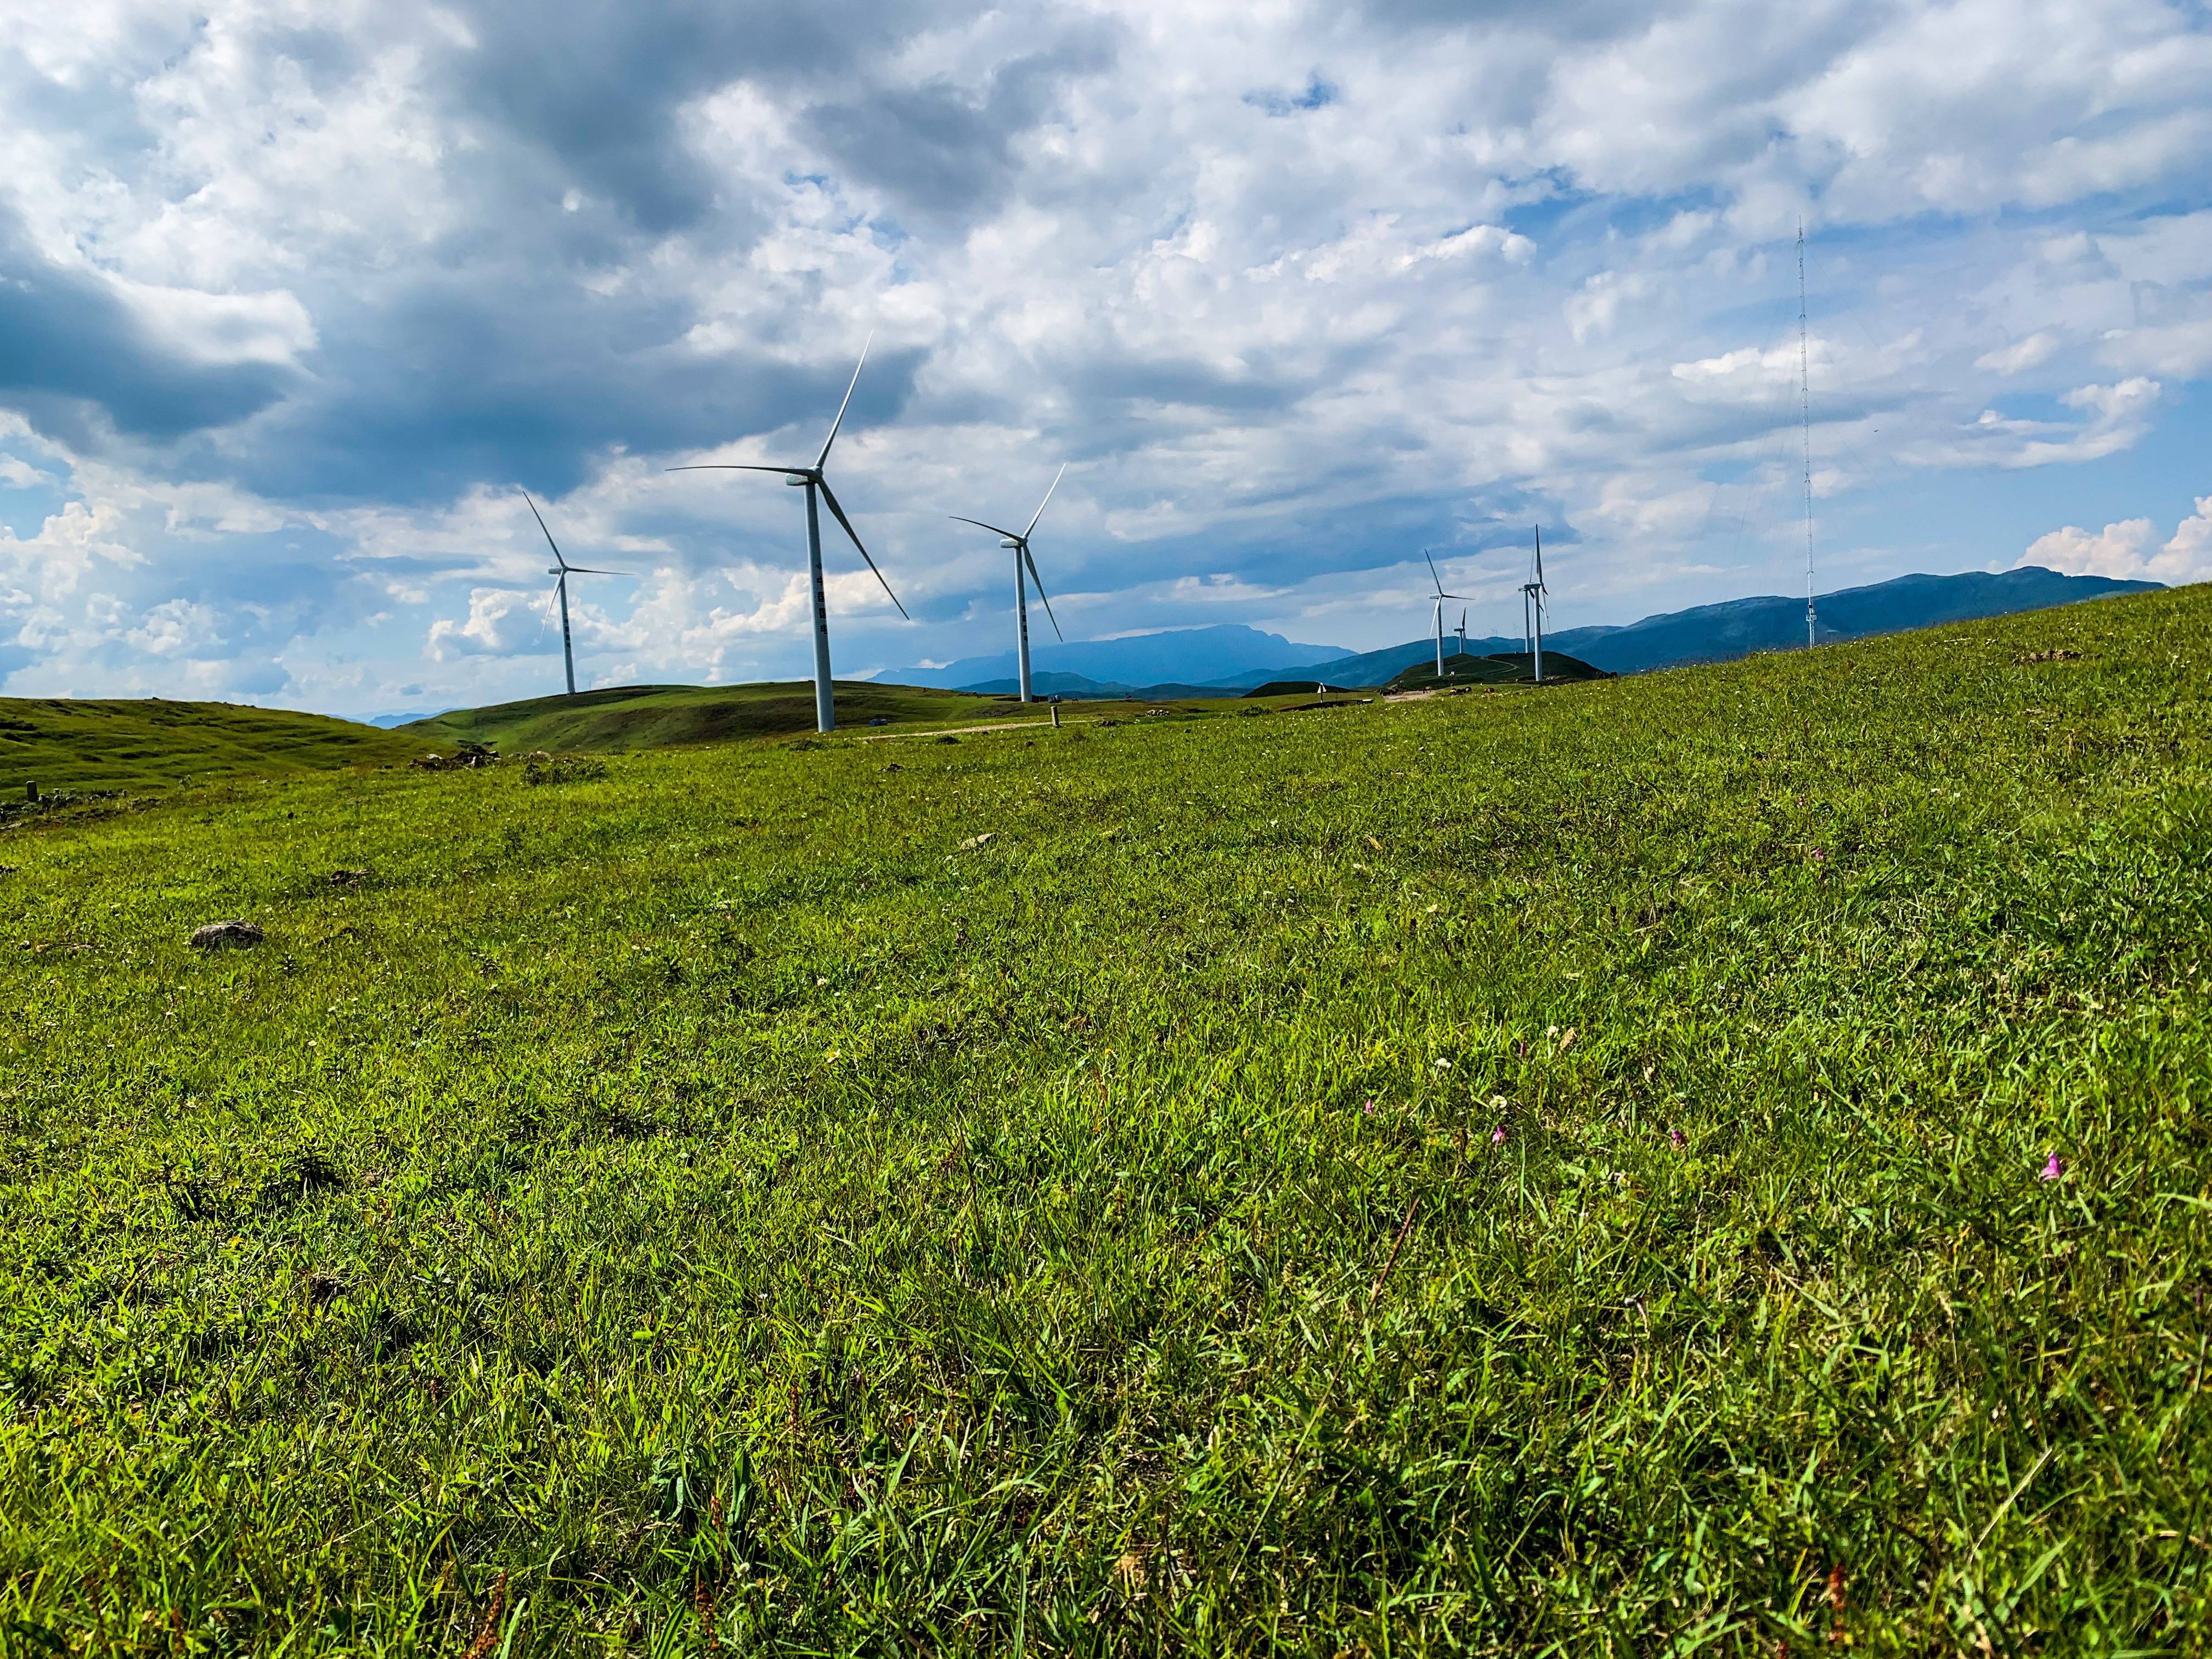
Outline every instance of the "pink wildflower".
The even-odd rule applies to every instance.
[[[2050,1155],[2040,1173],[2040,1179],[2046,1181],[2057,1180],[2062,1177],[2064,1172],[2064,1165],[2060,1157],[2055,1152]]]
[[[1371,1116],[1376,1113],[1376,1102],[1370,1098],[1364,1104],[1364,1111],[1365,1115]]]
[[[1494,1129],[1491,1138],[1492,1145],[1502,1145],[1507,1138],[1507,1129],[1501,1124]]]
[[[1669,1139],[1674,1147],[1680,1148],[1686,1145],[1686,1139],[1680,1128],[1674,1128],[1669,1130]]]

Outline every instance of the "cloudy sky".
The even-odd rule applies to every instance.
[[[1024,516],[1067,460],[1036,551],[1071,638],[1226,621],[1361,648],[1422,632],[1420,548],[1433,545],[1486,629],[1509,631],[1529,525],[1544,526],[1558,626],[1607,621],[1802,583],[1796,234],[1806,228],[1820,585],[2030,562],[2178,580],[2212,577],[2212,20],[2202,0],[1232,0],[955,7],[931,0],[501,4],[284,0],[4,2],[0,34],[0,692],[221,697],[362,714],[474,703],[558,689],[542,544],[517,490],[534,491],[570,558],[635,573],[579,585],[580,673],[592,684],[793,677],[806,671],[800,501],[765,476],[664,471],[684,461],[810,459],[866,337],[875,341],[830,476],[915,621],[901,622],[848,544],[830,549],[832,639],[841,675],[997,651],[1009,644],[1006,556],[945,515]]]

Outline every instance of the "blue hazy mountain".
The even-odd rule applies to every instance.
[[[1263,681],[1275,669],[1346,654],[1343,647],[1297,643],[1243,625],[1218,625],[1065,644],[1037,641],[1035,629],[1043,617],[1032,614],[1032,678],[1048,672],[1079,676],[1091,682],[1139,687],[1170,682],[1196,684],[1247,671],[1260,671]],[[1012,683],[1018,671],[1015,653],[1011,650],[995,655],[963,659],[940,668],[897,670],[878,676],[884,682],[963,690],[1003,680]]]
[[[2064,574],[2031,566],[2001,573],[1907,576],[1818,597],[1819,641],[1827,642],[2061,605],[2112,594],[2157,589],[2160,583]],[[1734,659],[1759,652],[1800,647],[1806,641],[1803,599],[1763,595],[1650,617],[1626,626],[1553,629],[1546,633],[1546,650],[1558,649],[1609,672],[1622,673]],[[1322,659],[1293,667],[1238,670],[1206,682],[1242,690],[1274,679],[1310,679],[1343,685],[1381,685],[1410,664],[1434,657],[1431,636],[1371,652]],[[1525,649],[1522,639],[1469,637],[1466,649],[1478,655]],[[1447,635],[1446,652],[1456,648],[1456,638]]]

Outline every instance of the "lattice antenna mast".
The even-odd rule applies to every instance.
[[[1816,627],[1814,556],[1814,497],[1809,450],[1809,356],[1807,304],[1804,225],[1801,218],[1797,244],[1797,259],[1800,289],[1801,402],[1806,528],[1806,574],[1808,648],[1815,644]]]

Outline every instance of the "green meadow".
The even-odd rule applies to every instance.
[[[2197,1654],[2212,1627],[2212,591],[2195,588],[1668,674],[1310,708],[1085,709],[1081,724],[883,739],[761,739],[444,771],[344,769],[185,787],[0,830],[0,1650],[11,1655],[1417,1654]],[[191,928],[234,916],[266,930],[258,948],[196,953]]]
[[[433,753],[450,757],[465,743],[520,753],[544,750],[610,752],[811,733],[816,722],[811,684],[788,683],[728,687],[632,686],[456,711],[390,731],[320,715],[240,705],[167,701],[0,698],[0,791],[17,801],[34,785],[42,797],[134,794],[243,777],[269,778],[312,771],[401,766]],[[836,684],[836,702],[840,723],[866,730],[872,724],[909,728],[1044,716],[1044,709],[969,694],[852,681]],[[82,803],[61,799],[64,811]]]
[[[281,775],[348,767],[397,764],[422,752],[419,743],[369,726],[319,715],[222,703],[166,701],[0,698],[0,791],[19,801],[31,785],[45,794],[153,791],[246,774]]]
[[[626,687],[457,711],[398,728],[398,733],[421,749],[451,750],[462,741],[489,744],[503,751],[557,750],[617,752],[813,733],[817,721],[812,684],[794,682],[722,687],[664,686]],[[872,721],[894,726],[939,725],[1046,717],[1042,707],[974,694],[848,680],[834,684],[834,702],[839,726],[865,731]]]

